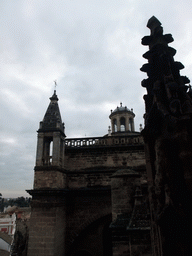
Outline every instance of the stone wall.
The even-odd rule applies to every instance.
[[[39,200],[34,200],[32,210],[30,224],[30,234],[28,246],[28,256],[35,256],[39,255],[44,256],[64,256],[64,238],[66,221],[65,216],[65,212],[63,207],[57,207],[50,204],[46,204],[44,200],[38,201]],[[45,200],[47,201],[52,201],[49,199]]]
[[[127,169],[122,169],[113,174],[112,179],[111,185],[112,201],[112,220],[114,221],[117,219],[118,215],[125,214],[131,214],[133,209],[133,206],[131,202],[133,199],[135,192],[136,186],[140,185],[140,175],[137,173],[131,170]]]
[[[49,166],[51,167],[42,167],[40,168],[36,167],[35,170],[34,185],[34,189],[49,188],[51,189],[56,188],[64,188],[66,183],[66,176],[62,170],[55,167]]]
[[[111,183],[111,176],[114,172],[114,170],[112,170],[106,171],[105,168],[99,170],[91,171],[74,172],[68,173],[67,178],[67,183],[69,188],[78,188],[85,187],[104,186],[109,186]]]
[[[131,147],[125,146],[127,147],[117,147],[119,146],[114,147],[90,148],[92,147],[84,148],[70,148],[72,149],[67,148],[65,152],[65,169],[68,170],[73,171],[86,169],[93,168],[95,169],[99,167],[104,167],[108,168],[113,167],[113,168],[130,167],[136,167],[136,168],[145,166],[145,160],[143,144],[139,146]]]
[[[67,186],[70,188],[92,187],[95,186],[107,186],[111,185],[111,177],[114,173],[120,169],[125,169],[130,167],[141,172],[145,172],[145,162],[143,146],[133,147],[135,148],[121,147],[116,147],[90,148],[76,148],[66,149],[65,158],[65,169],[67,172]]]

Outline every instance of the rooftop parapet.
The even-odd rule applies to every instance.
[[[136,145],[144,145],[143,139],[140,135],[120,136],[101,137],[79,138],[75,138],[65,139],[65,144],[66,148],[80,148],[91,147],[89,148],[96,147],[104,147],[115,146]]]

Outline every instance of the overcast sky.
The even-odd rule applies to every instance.
[[[144,107],[143,96],[145,91],[141,86],[141,80],[147,77],[139,69],[147,61],[141,56],[149,49],[141,44],[141,38],[150,33],[146,25],[149,18],[154,15],[161,21],[165,33],[171,33],[175,41],[169,45],[178,50],[174,60],[180,61],[186,66],[182,73],[192,79],[192,0],[186,0],[144,0],[30,0],[0,0],[0,6],[0,105],[1,126],[0,133],[0,191],[4,197],[28,196],[24,189],[32,189],[33,182],[37,137],[36,132],[49,104],[49,97],[53,95],[54,85],[53,80],[57,80],[57,92],[61,115],[66,128],[65,130],[67,137],[102,136],[106,134],[110,123],[109,118],[110,110],[116,108],[121,102],[136,113],[135,122],[136,130],[139,131],[139,124],[143,122]]]

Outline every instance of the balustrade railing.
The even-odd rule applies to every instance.
[[[73,138],[65,139],[65,143],[66,147],[87,147],[106,146],[125,145],[131,145],[140,144],[140,145],[144,144],[143,139],[140,135],[135,135],[137,136],[115,136],[103,137],[77,138]]]

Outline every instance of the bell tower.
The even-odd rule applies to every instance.
[[[50,179],[50,183],[48,178],[50,173],[53,171],[61,172],[64,166],[64,141],[65,137],[64,130],[64,124],[62,121],[59,109],[58,102],[58,98],[54,89],[54,93],[52,97],[50,97],[50,103],[44,116],[43,121],[40,122],[40,126],[38,132],[37,152],[36,156],[36,160],[34,189],[47,187],[48,188],[63,188],[64,184],[64,179],[61,185],[61,177],[56,181],[55,179],[55,185]],[[50,171],[46,174],[48,183],[43,182],[41,185],[40,181],[41,182],[38,178],[38,172],[43,170],[44,171]]]
[[[38,132],[38,140],[37,149],[36,162],[36,166],[54,166],[63,167],[64,165],[64,140],[65,136],[64,131],[64,123],[62,123],[61,117],[58,104],[58,98],[55,90],[54,93],[52,97],[50,97],[50,103],[43,119],[44,120],[40,122],[40,126]]]
[[[54,94],[50,98],[50,102],[46,112],[38,130],[36,161],[34,180],[34,186],[33,190],[26,190],[32,196],[30,226],[28,248],[27,256],[43,256],[47,255],[54,256],[61,256],[65,255],[65,249],[64,245],[65,241],[66,211],[66,201],[63,195],[66,185],[66,174],[64,168],[64,155],[65,143],[64,124],[62,121],[58,104],[58,98],[56,94],[56,90],[54,90]]]

